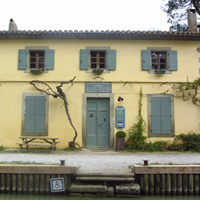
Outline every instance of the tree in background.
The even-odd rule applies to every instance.
[[[193,8],[191,9],[195,9],[197,14],[200,15],[200,0],[167,0],[167,3],[166,2],[166,0],[164,0],[165,2],[165,3],[162,7],[162,10],[167,14],[168,20],[167,22],[171,24],[170,31],[186,31],[188,28],[187,24],[183,22],[187,19],[187,10]]]

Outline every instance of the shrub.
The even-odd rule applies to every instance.
[[[116,133],[116,137],[119,138],[125,138],[126,137],[126,133],[123,131],[119,131]]]

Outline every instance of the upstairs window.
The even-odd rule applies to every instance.
[[[104,72],[111,70],[116,70],[116,50],[112,50],[105,47],[88,47],[88,49],[81,49],[80,52],[80,69],[83,70],[87,70],[87,72],[92,72],[92,69],[94,69],[97,67],[104,69]]]
[[[141,53],[141,64],[142,70],[146,70],[150,72],[147,73],[155,73],[156,70],[164,70],[168,73],[172,73],[172,71],[177,71],[178,69],[178,62],[177,51],[173,50],[170,49],[172,48],[166,47],[148,47],[147,50],[142,50]]]
[[[47,49],[47,47],[41,47],[35,46],[37,47],[32,46],[34,47],[26,47],[26,49],[19,49],[18,60],[18,69],[23,70],[28,73],[30,72],[34,73],[35,72],[40,70],[38,69],[42,69],[44,73],[45,72],[48,72],[48,70],[53,70],[54,68],[54,62],[55,50],[51,49]]]
[[[166,58],[166,52],[151,52],[151,68],[154,70],[165,70],[167,69]]]
[[[90,67],[91,69],[95,69],[97,67],[104,69],[106,68],[106,53],[104,52],[92,52],[94,51],[90,52]]]
[[[35,51],[30,51],[30,69],[36,69],[41,68],[39,69],[44,69],[44,63],[45,65],[44,58],[44,51],[37,51],[39,52]]]

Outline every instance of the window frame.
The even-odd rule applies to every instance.
[[[49,96],[47,94],[43,93],[23,93],[22,96],[22,114],[21,131],[21,136],[48,136],[48,123],[49,107]],[[31,133],[25,132],[25,117],[26,111],[25,113],[26,109],[26,97],[28,96],[44,96],[45,98],[45,131],[41,133]]]
[[[107,64],[107,50],[110,50],[110,47],[108,46],[86,46],[86,48],[84,48],[89,50],[89,67],[86,71],[86,73],[93,73],[93,69],[95,68],[91,68],[91,52],[96,52],[100,53],[101,52],[105,52],[105,68],[101,68],[103,69],[103,73],[111,73],[109,72],[111,71],[106,68]]]
[[[174,95],[172,94],[147,94],[147,99],[148,115],[148,137],[174,137],[175,135],[175,127],[174,118],[175,120],[174,115]],[[171,102],[171,133],[165,133],[167,134],[161,133],[152,133],[151,128],[152,130],[152,120],[151,113],[152,115],[151,106],[151,101],[152,103],[151,98],[153,97],[158,97],[162,98],[165,97],[169,97]]]
[[[48,73],[48,71],[49,70],[45,69],[46,56],[46,52],[45,51],[50,48],[47,46],[27,46],[24,48],[28,50],[27,61],[27,66],[26,70],[23,71],[26,73],[30,73],[34,71],[35,69],[35,71],[39,69],[37,68],[35,68],[31,69],[30,66],[30,56],[31,58],[30,53],[31,52],[37,52],[41,51],[39,52],[43,51],[44,53],[44,72],[42,73]]]
[[[173,71],[169,70],[169,51],[171,51],[171,47],[146,47],[148,48],[146,49],[151,51],[151,56],[152,54],[153,53],[155,52],[158,53],[162,52],[166,53],[166,57],[165,62],[166,65],[165,74],[172,74],[172,72]],[[148,74],[154,74],[156,73],[155,71],[157,70],[153,69],[152,68],[152,58],[151,61],[151,68],[148,72]]]

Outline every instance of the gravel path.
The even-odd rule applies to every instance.
[[[79,168],[79,171],[103,171],[107,170],[114,171],[112,170],[118,171],[118,170],[126,172],[130,172],[129,166],[132,166],[136,164],[143,164],[143,159],[148,159],[150,164],[156,163],[163,164],[167,164],[171,163],[176,164],[200,164],[200,154],[196,153],[137,153],[121,153],[112,151],[98,152],[93,152],[89,150],[83,150],[85,151],[67,153],[63,154],[36,154],[30,153],[32,154],[22,153],[6,153],[0,154],[0,162],[23,162],[51,164],[59,164],[61,159],[66,159],[66,165],[74,165]]]

